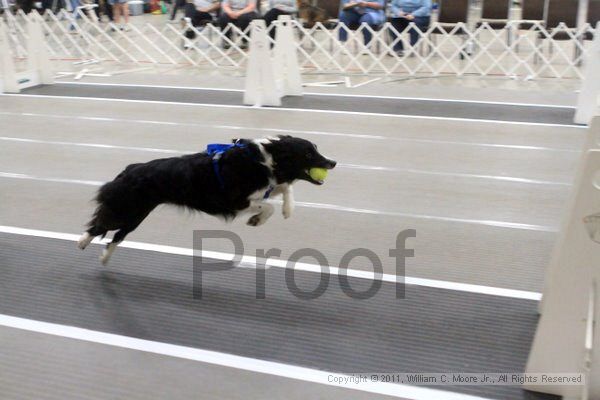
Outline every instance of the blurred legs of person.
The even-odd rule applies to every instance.
[[[230,22],[241,30],[244,31],[248,28],[249,25],[252,20],[257,18],[259,16],[254,12],[247,12],[249,13],[242,14],[236,19],[232,19],[225,13],[221,14],[219,21],[219,25],[222,31],[226,31],[225,30]],[[242,48],[245,48],[247,45],[247,38],[243,38]],[[225,34],[226,38],[231,38],[231,30],[228,30]]]
[[[175,20],[176,15],[179,8],[184,8],[186,5],[186,0],[174,0],[174,2],[171,14],[170,20],[173,21]]]
[[[128,4],[126,0],[114,0],[113,11],[114,24],[119,25],[120,21],[121,14],[124,18],[125,24],[126,25],[129,24],[129,17]],[[119,29],[123,30],[126,28],[122,24]]]
[[[264,15],[264,19],[267,26],[267,28],[269,28],[273,22],[277,20],[280,15],[292,15],[288,12],[284,11],[277,8],[272,8]],[[277,29],[273,28],[269,31],[269,34],[274,41],[275,38],[276,30]]]
[[[348,27],[353,25],[357,25],[359,26],[364,23],[369,25],[371,28],[375,29],[378,25],[375,20],[373,16],[369,14],[361,14],[352,9],[350,10],[345,10],[341,12],[339,18],[340,22]],[[372,38],[371,32],[367,29],[363,29],[362,33],[363,33],[365,47],[369,44]],[[339,30],[339,39],[342,43],[347,41],[347,30],[343,28]]]
[[[212,17],[210,13],[200,11],[196,9],[195,3],[185,3],[185,18],[190,19],[192,26],[197,27],[203,26],[212,21]],[[196,35],[192,29],[188,29],[185,34],[188,39],[194,39]]]
[[[410,22],[414,22],[421,32],[425,32],[428,28],[430,23],[430,17],[429,16],[425,17],[414,17],[414,21],[410,21],[405,18],[392,18],[391,23],[395,30],[399,33],[403,32],[409,27]],[[410,41],[411,47],[414,47],[417,43],[421,36],[417,30],[411,28],[409,31]],[[394,44],[393,50],[401,55],[403,52],[404,48],[402,40],[400,40]],[[390,30],[390,36],[394,42],[397,38],[396,33],[392,30]]]
[[[113,6],[109,0],[104,0],[103,2],[103,6],[104,12],[107,16],[110,22],[114,22],[113,11]]]

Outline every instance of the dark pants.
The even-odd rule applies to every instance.
[[[212,17],[209,13],[198,11],[193,3],[185,3],[185,17],[190,18],[192,26],[196,27],[203,26],[212,21]],[[191,39],[195,38],[195,33],[193,30],[189,29],[185,34],[187,38]]]
[[[20,0],[22,1],[17,1],[17,4],[23,12],[27,14],[31,12],[33,8],[34,4],[34,1],[32,0]]]
[[[264,19],[268,28],[273,22],[277,20],[280,15],[291,15],[290,13],[276,8],[272,8],[264,15]],[[274,28],[270,30],[269,34],[273,40],[275,37],[276,29]]]
[[[339,22],[347,26],[351,29],[354,29],[364,23],[369,25],[372,29],[376,29],[379,25],[372,15],[367,13],[363,14],[359,13],[353,9],[345,10],[340,13],[339,18]],[[368,45],[371,40],[372,36],[371,32],[366,29],[362,29],[364,40],[365,45]],[[339,30],[339,40],[343,42],[347,41],[347,31],[343,28]]]
[[[251,12],[240,15],[237,19],[231,19],[224,11],[219,18],[219,25],[222,31],[224,31],[229,23],[233,24],[241,30],[243,31],[247,29],[249,25],[252,20],[257,18],[259,16],[255,12]],[[228,30],[225,34],[227,38],[231,38],[231,30]],[[246,42],[246,39],[243,39],[244,43]]]
[[[113,10],[112,6],[108,3],[108,0],[104,0],[103,5],[104,12],[107,16],[111,22],[114,21],[113,14]]]
[[[405,18],[392,18],[391,21],[392,26],[400,33],[404,32],[408,27],[410,21]],[[424,33],[428,28],[430,23],[430,17],[415,17],[413,21],[418,28]],[[410,44],[413,48],[421,37],[418,31],[414,29],[409,29],[410,40]],[[403,43],[400,39],[394,46],[394,51],[403,51]],[[390,34],[392,41],[396,40],[397,36],[394,31],[390,30]]]
[[[186,0],[175,0],[172,11],[170,19],[173,20],[175,19],[176,15],[178,9],[181,8],[185,7],[186,3]]]

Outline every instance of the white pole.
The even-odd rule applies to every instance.
[[[267,37],[266,26],[264,20],[253,20],[251,24],[251,32],[249,58],[247,66],[244,99],[244,104],[258,106],[281,106],[281,97],[276,87],[273,69],[273,61],[270,52],[269,43]]]
[[[595,236],[600,230],[600,117],[595,117],[592,121],[586,147],[591,150],[585,152],[577,174],[574,190],[552,259],[546,273],[544,294],[541,309],[542,313],[527,364],[526,373],[562,373],[567,372],[589,374],[588,386],[590,398],[600,398],[600,365],[597,358],[588,367],[589,357],[589,343],[598,343],[598,329],[593,332],[594,338],[590,338],[589,328],[598,318],[598,307],[592,304],[594,321],[590,321],[590,298],[597,298],[593,290],[600,277],[600,243]],[[529,386],[525,385],[527,389],[576,398],[582,394],[582,386]]]
[[[2,19],[0,19],[0,84],[0,93],[5,92],[18,93],[19,91],[12,52],[10,51],[6,27]]]
[[[577,107],[574,122],[580,124],[588,124],[593,116],[598,110],[598,98],[600,95],[600,21],[596,26],[593,43],[588,52],[584,62],[584,70],[581,90],[578,99]]]
[[[302,83],[300,71],[298,63],[296,46],[294,42],[291,17],[287,15],[283,15],[278,17],[276,25],[276,38],[274,50],[274,69],[276,80],[282,96],[303,96]]]

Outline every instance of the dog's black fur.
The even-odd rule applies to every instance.
[[[218,162],[222,185],[218,178],[213,165],[213,157],[204,152],[180,157],[153,160],[149,162],[129,165],[114,180],[103,185],[96,196],[98,206],[88,226],[87,233],[92,237],[105,235],[109,231],[116,230],[112,243],[121,241],[142,222],[155,207],[163,203],[176,205],[232,220],[241,211],[249,207],[252,195],[273,185],[291,184],[297,180],[305,180],[315,184],[322,184],[309,177],[308,170],[313,167],[331,169],[335,167],[336,162],[321,155],[314,144],[306,140],[289,136],[280,136],[276,138],[260,140],[236,139],[243,147],[233,147],[222,154]]]

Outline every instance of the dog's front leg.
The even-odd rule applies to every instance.
[[[282,213],[285,219],[290,217],[294,209],[294,201],[292,185],[288,184],[283,188],[283,196]]]
[[[258,226],[263,224],[273,215],[274,211],[273,205],[267,203],[261,200],[257,201],[251,201],[248,211],[253,214],[247,222],[247,225],[254,226]]]

